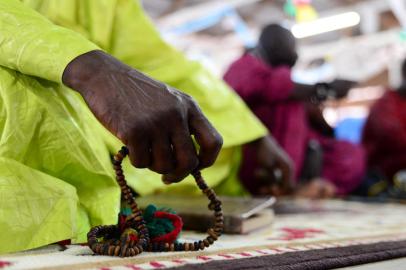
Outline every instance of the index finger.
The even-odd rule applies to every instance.
[[[211,166],[215,162],[223,144],[223,140],[221,136],[199,109],[197,108],[190,118],[189,123],[191,134],[193,134],[197,142],[200,147],[198,155],[199,163],[198,169],[202,169]]]
[[[279,163],[278,166],[282,172],[282,185],[283,189],[287,192],[291,191],[293,187],[293,167],[290,162],[290,160],[284,160],[277,162]]]

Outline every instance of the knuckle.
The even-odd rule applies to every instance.
[[[148,132],[150,128],[147,122],[145,121],[138,121],[134,123],[133,123],[127,127],[126,132],[127,136],[132,137],[135,135],[138,137],[142,137],[149,133]]]
[[[193,107],[198,107],[198,103],[197,102],[192,96],[185,94],[185,98],[189,104]]]
[[[187,96],[187,99],[189,106],[191,109],[199,114],[202,114],[200,107],[198,103],[193,97],[189,96]]]
[[[142,169],[142,168],[146,168],[148,167],[148,163],[144,160],[143,160],[136,158],[131,158],[131,153],[130,156],[131,163],[134,167]]]
[[[209,159],[211,160],[205,160],[201,162],[200,167],[202,168],[206,168],[212,166],[215,162],[216,159],[214,158]]]
[[[165,120],[169,120],[169,122],[174,123],[181,122],[185,120],[185,113],[183,113],[183,110],[181,104],[180,105],[177,101],[163,108],[156,112],[157,117],[155,119],[159,121]]]
[[[199,162],[198,158],[195,156],[191,156],[193,157],[188,157],[180,166],[181,170],[185,172],[189,172],[193,170],[198,166]]]
[[[171,182],[174,183],[178,183],[182,181],[185,177],[181,177],[177,176],[174,178],[173,178]]]
[[[167,163],[163,164],[155,164],[151,167],[150,168],[151,170],[160,174],[168,174],[172,172],[173,168],[174,167],[169,164],[165,164]]]
[[[173,109],[170,113],[170,118],[179,123],[184,121],[185,120],[185,116],[181,109],[176,107],[177,108],[173,108]]]
[[[170,170],[163,168],[152,166],[154,167],[149,167],[150,170],[159,174],[166,174],[170,173]]]
[[[210,137],[207,143],[207,144],[206,148],[211,152],[218,152],[221,148],[223,144],[223,139],[221,135],[217,132],[214,132]]]

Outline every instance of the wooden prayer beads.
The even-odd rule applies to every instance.
[[[185,243],[173,242],[175,243],[153,242],[150,241],[149,232],[147,228],[141,212],[126,181],[121,165],[122,161],[128,154],[128,150],[125,146],[114,156],[112,162],[116,175],[116,179],[121,189],[122,195],[130,207],[132,214],[127,217],[125,227],[135,229],[138,234],[138,240],[134,241],[129,235],[120,235],[120,231],[118,225],[97,226],[92,228],[87,236],[88,240],[88,244],[94,253],[101,255],[105,255],[126,257],[135,256],[141,253],[145,250],[155,252],[184,251],[193,251],[202,250],[208,247],[221,236],[224,224],[224,220],[222,211],[221,202],[217,197],[213,189],[209,188],[202,177],[200,171],[196,171],[192,173],[196,183],[200,190],[206,195],[210,202],[208,206],[210,210],[214,211],[215,223],[214,227],[207,230],[208,235],[205,239],[191,243],[183,242]],[[103,238],[103,241],[99,241],[99,238]]]

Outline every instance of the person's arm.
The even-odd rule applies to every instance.
[[[399,119],[399,115],[395,108],[394,108],[393,104],[388,103],[383,105],[379,107],[375,107],[369,116],[365,125],[363,132],[364,140],[366,135],[371,140],[374,145],[385,146],[386,151],[394,153],[403,153],[406,149],[406,125]]]
[[[306,84],[294,83],[293,91],[292,89],[290,96],[289,94],[289,99],[299,101],[310,101],[312,97],[316,97],[317,95],[317,89],[316,85],[310,85]]]
[[[318,103],[323,101],[329,98],[335,98],[339,99],[345,97],[348,93],[350,89],[354,86],[355,82],[350,81],[346,80],[337,79],[329,83],[322,82],[312,85],[308,84],[294,83],[294,87],[289,96],[289,99],[299,101],[309,101],[314,103]]]
[[[180,91],[151,78],[123,63],[102,51],[92,51],[75,58],[67,67],[63,75],[64,84],[78,91],[83,97],[90,109],[100,122],[123,142],[129,149],[131,163],[138,168],[148,168],[163,175],[164,183],[179,182],[195,169],[202,169],[210,166],[214,163],[222,145],[222,138],[203,114],[197,104],[191,97]],[[198,153],[190,136],[193,135],[199,146]]]
[[[320,106],[313,103],[306,103],[306,112],[308,121],[312,129],[313,129],[323,135],[329,137],[334,137],[334,130],[327,122],[323,115],[322,108],[321,110]]]
[[[294,168],[293,162],[286,152],[281,147],[273,137],[270,133],[269,135],[250,143],[256,150],[258,165],[254,172],[254,179],[251,180],[257,182],[259,194],[264,195],[268,194],[279,195],[288,194],[294,186],[293,175]]]
[[[256,91],[261,93],[264,99],[271,103],[275,102],[286,101],[296,101],[317,102],[324,101],[327,97],[327,96],[333,92],[333,90],[329,83],[319,83],[314,85],[304,84],[294,82],[291,78],[291,69],[287,67],[284,66],[272,68],[272,72],[268,74],[264,75],[265,79],[265,90],[257,87]]]
[[[209,122],[191,97],[147,76],[124,64],[115,58],[97,49],[98,47],[75,32],[56,26],[42,16],[16,0],[0,0],[0,65],[33,76],[64,84],[81,94],[92,112],[103,125],[129,147],[132,164],[141,169],[147,167],[156,172],[165,174],[163,180],[167,183],[179,181],[195,169],[207,167],[214,163],[222,144],[222,138]],[[190,135],[193,135],[200,147],[197,153]]]

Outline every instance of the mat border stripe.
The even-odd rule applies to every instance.
[[[264,248],[241,252],[220,253],[211,255],[199,255],[195,257],[178,259],[168,260],[151,261],[146,263],[138,264],[129,264],[124,266],[118,266],[95,268],[93,270],[121,270],[126,269],[139,270],[162,269],[182,266],[189,264],[199,264],[219,260],[229,260],[242,259],[252,257],[275,255],[291,252],[297,252],[321,249],[346,247],[356,245],[361,245],[378,243],[384,241],[397,241],[406,240],[406,234],[401,237],[397,236],[391,237],[385,237],[372,239],[358,240],[351,240],[327,243],[308,244],[300,245],[295,245],[275,248],[275,247]]]

